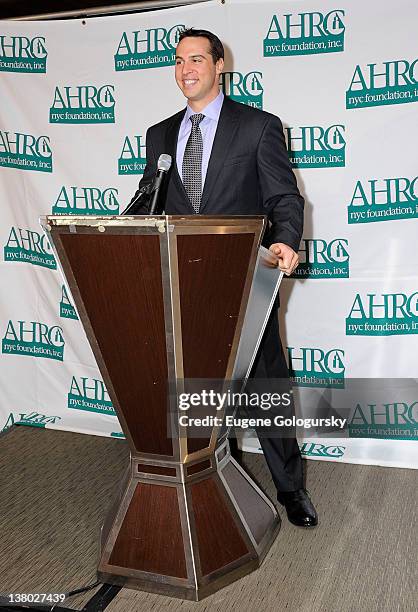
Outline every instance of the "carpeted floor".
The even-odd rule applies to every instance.
[[[123,588],[105,610],[109,612],[151,611],[266,612],[414,612],[418,611],[417,570],[417,471],[311,461],[308,465],[308,486],[320,516],[320,524],[315,530],[305,530],[291,526],[283,515],[282,530],[260,569],[197,604]],[[128,460],[128,447],[124,441],[64,432],[19,426],[0,436],[0,594],[15,592],[64,592],[95,582],[99,532],[114,490]],[[244,454],[243,463],[268,494],[273,497],[274,491],[263,456]],[[95,591],[67,599],[64,606],[80,610]]]

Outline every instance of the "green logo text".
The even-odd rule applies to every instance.
[[[21,133],[5,131],[0,130],[0,166],[15,168],[23,170],[31,170],[45,172],[52,172],[52,154],[49,137],[45,136],[36,136]]]
[[[348,239],[336,238],[328,242],[321,239],[307,239],[302,239],[299,251],[299,265],[291,276],[293,278],[349,278],[349,266]]]
[[[373,179],[366,182],[357,181],[351,201],[348,207],[348,223],[350,224],[414,218],[418,218],[418,176],[411,180],[405,177],[395,177],[397,178]]]
[[[163,27],[133,31],[129,34],[126,32],[123,33],[114,57],[116,71],[136,70],[164,66],[170,66],[175,64],[175,51],[178,41],[180,33],[185,29],[185,25],[174,25],[168,30]]]
[[[380,64],[372,63],[368,64],[364,67],[356,66],[350,85],[346,94],[346,108],[351,109],[375,106],[407,103],[418,101],[418,58],[413,61],[403,60],[387,61]]]
[[[53,269],[57,268],[56,260],[52,252],[51,246],[46,236],[32,230],[12,227],[9,234],[7,242],[4,247],[4,260],[8,262],[23,262],[48,268]]]
[[[40,36],[29,38],[25,36],[14,36],[0,35],[0,71],[28,73],[46,73],[47,51],[45,45],[45,38]]]
[[[10,413],[3,428],[0,431],[0,432],[5,431],[14,425],[23,425],[39,427],[44,428],[48,424],[54,424],[62,419],[61,417],[53,415],[45,415],[34,411],[27,413],[20,413],[16,416],[14,413]]]
[[[130,139],[127,135],[124,140],[121,153],[118,162],[118,175],[143,174],[146,166],[146,148],[143,136],[137,135],[131,138]]]
[[[91,85],[56,87],[54,97],[53,103],[50,109],[50,123],[65,123],[70,124],[79,123],[87,124],[96,123],[115,123],[115,111],[114,86],[106,84],[99,87]]]
[[[239,72],[225,72],[220,75],[220,86],[225,95],[236,101],[259,109],[263,109],[263,98],[262,73],[258,71],[254,71],[246,74],[245,75]]]
[[[300,168],[312,168],[345,167],[345,151],[346,143],[344,137],[345,127],[339,123],[326,128],[319,126],[312,126],[290,127],[285,128],[287,136],[287,146],[290,159],[293,167]]]
[[[365,405],[357,404],[348,427],[350,437],[355,438],[375,438],[409,440],[418,440],[418,401],[410,403],[404,402],[398,402],[378,404],[369,404]]]
[[[342,457],[344,454],[346,447],[342,446],[326,446],[322,444],[309,442],[304,442],[300,447],[301,454],[304,456],[323,457],[334,458],[334,459]]]
[[[72,376],[70,388],[68,395],[68,408],[107,414],[114,415],[116,414],[104,384],[103,381],[97,379],[84,377],[77,378]]]
[[[409,295],[401,293],[368,294],[364,298],[357,293],[346,321],[346,335],[384,336],[389,335],[418,334],[418,291]]]
[[[58,326],[48,326],[46,323],[18,321],[14,324],[10,319],[9,321],[2,342],[2,350],[3,354],[16,354],[21,356],[25,355],[33,357],[40,357],[63,361],[64,347],[65,343],[62,332],[62,328]]]
[[[344,350],[335,348],[326,351],[320,348],[305,347],[297,348],[288,346],[289,370],[292,383],[296,386],[305,387],[321,387],[344,388],[345,381],[344,376],[345,372],[344,357]]]
[[[65,285],[62,285],[61,295],[60,308],[60,317],[63,318],[78,320],[78,316],[76,311],[74,307],[70,301],[67,290],[66,291]]]
[[[95,187],[67,187],[63,186],[60,190],[59,194],[52,207],[52,213],[58,215],[62,214],[67,215],[119,215],[118,189],[111,187],[103,189]]]
[[[344,39],[345,27],[343,22],[344,10],[333,10],[326,14],[315,12],[293,14],[273,15],[264,42],[263,53],[265,57],[299,55],[328,53],[344,51]]]

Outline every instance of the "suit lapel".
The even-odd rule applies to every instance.
[[[237,129],[239,121],[239,113],[236,112],[233,105],[228,98],[225,98],[221,111],[209,162],[201,201],[200,212],[204,210],[208,203],[213,188],[217,181],[218,174],[222,168],[230,146]]]
[[[178,191],[182,201],[190,208],[191,215],[195,213],[187,194],[180,176],[176,160],[178,135],[181,123],[184,116],[185,110],[179,113],[175,116],[167,129],[165,141],[166,141],[166,150],[172,157],[172,163],[171,176],[173,184]]]

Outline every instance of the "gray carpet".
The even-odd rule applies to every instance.
[[[320,514],[320,525],[314,530],[297,529],[283,517],[282,530],[260,569],[199,603],[188,602],[126,589],[122,589],[106,610],[110,612],[149,611],[272,612],[414,612],[418,610],[417,573],[417,471],[323,462],[308,462],[308,486]],[[19,592],[62,592],[95,582],[99,532],[115,487],[128,459],[128,449],[125,441],[19,426],[0,436],[0,593]],[[244,454],[242,462],[271,497],[274,491],[263,456]],[[81,609],[95,591],[66,600],[66,607]]]

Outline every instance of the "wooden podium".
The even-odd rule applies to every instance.
[[[187,217],[46,217],[41,219],[66,279],[97,362],[131,451],[131,460],[112,508],[102,529],[98,574],[101,581],[192,600],[199,600],[258,567],[278,532],[280,520],[273,505],[230,455],[226,427],[213,427],[207,438],[189,437],[187,428],[172,426],[178,412],[178,397],[187,380],[245,378],[255,353],[262,329],[266,321],[274,287],[267,288],[263,306],[248,308],[249,301],[256,305],[255,272],[260,265],[259,248],[265,222],[263,217],[208,217],[196,215]],[[264,267],[275,267],[277,261],[264,248]],[[249,312],[253,320],[246,336],[243,324]]]

